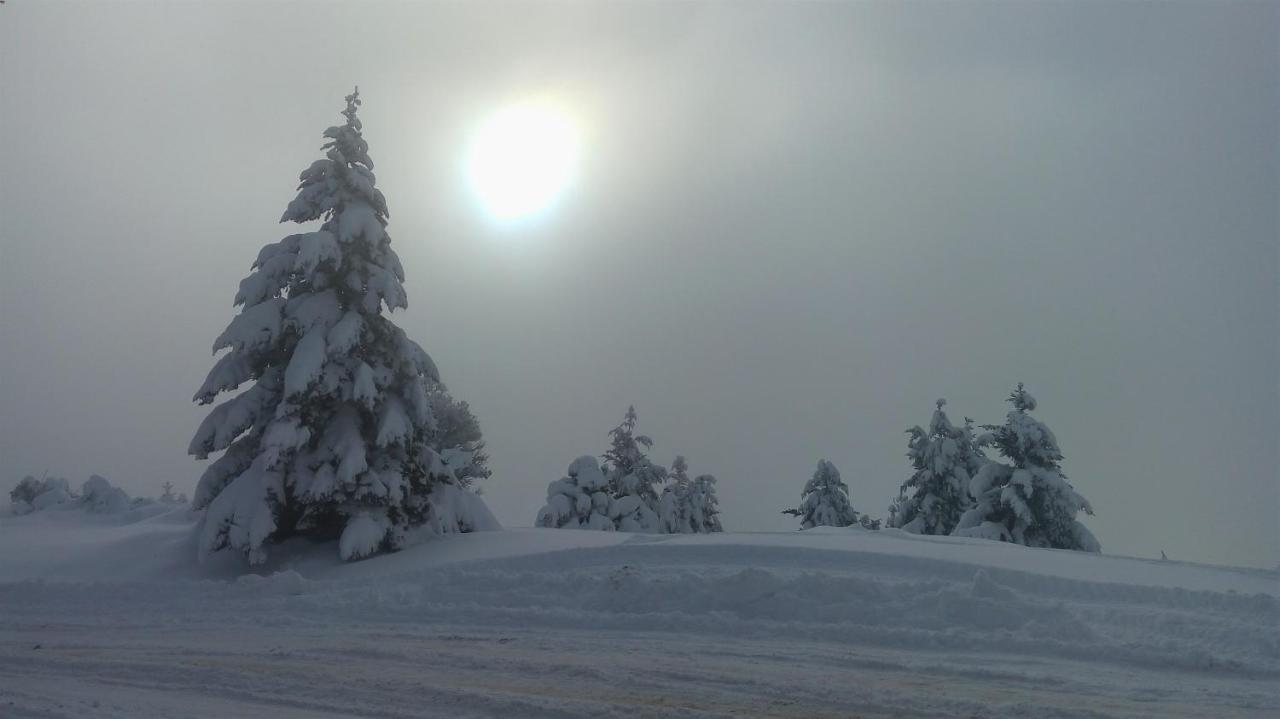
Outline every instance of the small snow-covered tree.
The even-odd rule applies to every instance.
[[[668,483],[664,486],[659,505],[659,513],[663,531],[669,533],[685,533],[696,532],[691,516],[690,496],[692,488],[692,481],[689,477],[687,462],[683,456],[676,456],[668,473]]]
[[[717,479],[713,475],[703,474],[693,480],[688,493],[688,500],[690,523],[693,531],[699,533],[710,533],[723,531],[719,515],[718,498],[716,494]]]
[[[1074,489],[1060,469],[1061,455],[1056,438],[1049,428],[1029,415],[1036,407],[1036,401],[1020,383],[1007,400],[1013,405],[1004,425],[984,425],[989,432],[979,439],[980,444],[994,446],[1009,463],[991,462],[982,467],[972,479],[969,490],[977,504],[962,515],[953,534],[960,536],[981,537],[1031,546],[1098,552],[1101,546],[1090,531],[1076,519],[1078,512],[1093,513],[1090,504]]]
[[[660,509],[663,531],[670,533],[706,533],[723,531],[719,518],[718,500],[716,494],[716,478],[709,474],[700,475],[694,479],[689,479],[687,462],[683,456],[677,456],[668,474],[668,480],[660,500]]]
[[[649,437],[635,433],[638,418],[632,405],[627,411],[622,423],[610,431],[611,447],[603,454],[608,466],[607,474],[614,500],[610,513],[617,519],[617,529],[623,531],[660,532],[664,529],[658,514],[660,501],[657,488],[666,476],[666,470],[649,459],[644,450],[650,448],[653,442]]]
[[[786,514],[790,514],[801,518],[801,529],[808,529],[817,526],[830,526],[843,527],[855,524],[858,519],[858,515],[851,505],[848,496],[848,487],[842,480],[836,466],[823,458],[818,464],[814,474],[804,487],[801,505],[797,508],[782,510]]]
[[[409,528],[431,523],[431,496],[438,483],[459,483],[459,468],[475,458],[443,452],[431,396],[440,379],[431,358],[383,313],[407,306],[403,269],[385,228],[389,211],[376,182],[358,114],[358,90],[346,98],[345,123],[325,130],[325,156],[302,173],[297,196],[290,202],[280,221],[323,223],[317,230],[289,236],[262,249],[234,299],[241,311],[213,344],[214,354],[226,348],[193,399],[204,405],[250,381],[251,386],[213,409],[192,438],[188,451],[200,460],[222,451],[201,476],[192,505],[205,511],[197,538],[201,556],[225,548],[243,552],[252,564],[265,560],[267,544],[298,534],[338,540],[340,557],[348,560],[404,545]],[[467,521],[450,519],[431,526],[466,526]]]
[[[184,505],[188,503],[188,499],[185,493],[177,493],[173,492],[173,483],[170,481],[165,481],[162,486],[163,492],[159,498],[159,502],[165,504],[180,505]]]
[[[900,495],[892,500],[888,508],[888,517],[885,524],[890,527],[897,527],[898,517],[901,511],[901,506],[903,502],[903,497]]]
[[[891,512],[891,526],[916,534],[947,535],[954,529],[962,513],[972,505],[968,490],[972,477],[987,461],[975,444],[967,418],[965,427],[953,427],[943,408],[947,401],[939,398],[927,432],[919,426],[909,429],[908,454],[915,472],[902,486]]]
[[[550,484],[547,491],[547,503],[539,510],[535,523],[538,527],[614,531],[615,524],[609,513],[610,506],[613,500],[609,492],[609,484],[596,459],[591,456],[583,456],[574,460],[569,466],[565,477]]]

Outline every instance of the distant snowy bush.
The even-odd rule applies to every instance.
[[[10,492],[13,514],[22,515],[37,511],[56,509],[71,510],[77,509],[96,514],[111,515],[122,515],[141,508],[160,505],[156,500],[130,497],[124,490],[114,485],[104,477],[94,474],[82,484],[79,493],[73,492],[65,479],[53,477],[38,480],[28,475]]]
[[[54,477],[38,479],[29,475],[21,480],[9,494],[13,513],[20,515],[49,508],[57,505],[71,503],[75,498],[66,479]]]
[[[129,495],[121,489],[112,485],[109,481],[98,475],[92,475],[82,486],[79,502],[88,511],[104,514],[115,514],[127,511],[134,505]]]

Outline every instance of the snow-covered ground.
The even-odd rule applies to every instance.
[[[1251,717],[1280,715],[1280,579],[1272,572],[1028,549],[981,540],[925,538],[889,531],[819,529],[794,533],[663,536],[524,528],[447,537],[402,552],[351,564],[337,564],[333,547],[288,546],[259,574],[245,575],[235,560],[197,567],[189,517],[179,511],[116,516],[57,510],[0,519],[0,717],[349,717],[641,717],[1060,716]]]

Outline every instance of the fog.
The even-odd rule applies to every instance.
[[[600,453],[630,403],[660,462],[684,453],[694,473],[717,474],[726,530],[782,529],[819,457],[840,467],[856,508],[880,517],[910,470],[904,429],[928,422],[935,398],[946,397],[953,421],[1002,422],[1010,389],[1025,381],[1066,454],[1062,469],[1098,512],[1085,520],[1109,553],[1271,567],[1280,561],[1280,172],[1280,17],[1275,4],[726,3],[11,3],[0,7],[0,484],[47,471],[77,481],[99,472],[135,494],[154,495],[166,479],[188,493],[204,467],[184,452],[206,410],[190,401],[213,362],[208,348],[235,312],[231,299],[260,247],[296,230],[275,224],[354,84],[361,86],[363,130],[391,211],[389,231],[406,268],[410,308],[392,317],[433,356],[453,394],[470,402],[486,434],[494,476],[484,483],[485,499],[505,524],[526,526],[574,456]],[[555,208],[535,221],[505,225],[488,220],[464,182],[463,155],[470,132],[505,104],[543,95],[571,109],[584,131],[578,174]]]

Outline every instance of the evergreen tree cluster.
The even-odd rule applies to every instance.
[[[1007,400],[1013,405],[1003,425],[983,425],[984,433],[976,437],[969,417],[960,427],[952,424],[944,410],[947,401],[939,399],[927,430],[919,426],[908,429],[908,457],[914,470],[890,505],[887,526],[916,534],[980,537],[1030,546],[1100,552],[1099,542],[1076,517],[1081,512],[1092,515],[1092,507],[1072,486],[1059,467],[1063,458],[1051,429],[1029,415],[1036,407],[1036,401],[1020,382]],[[848,498],[848,487],[833,464],[822,459],[803,489],[800,507],[782,510],[801,519],[801,530],[821,526],[880,528],[881,521],[855,511]],[[1000,459],[989,459],[983,448],[995,449]]]
[[[324,156],[301,173],[297,193],[279,221],[320,225],[263,247],[233,298],[239,312],[213,343],[214,365],[192,399],[203,406],[228,395],[210,411],[193,436],[187,451],[201,460],[217,455],[201,475],[191,506],[202,515],[197,540],[200,556],[225,549],[242,553],[252,564],[266,560],[269,546],[298,535],[336,542],[343,560],[403,547],[419,535],[469,531],[496,523],[476,494],[474,483],[489,476],[484,438],[469,405],[451,396],[430,356],[386,315],[407,306],[404,269],[386,230],[389,216],[357,114],[361,103],[357,90],[347,97],[343,123],[324,130]],[[982,537],[1032,546],[1099,551],[1098,542],[1076,517],[1093,510],[1061,471],[1062,454],[1050,429],[1031,416],[1037,402],[1019,383],[1004,423],[975,436],[971,420],[952,425],[939,399],[928,428],[910,427],[907,454],[913,470],[889,508],[888,526],[914,533]],[[660,533],[722,532],[715,476],[691,474],[683,455],[666,468],[648,457],[654,441],[638,431],[634,407],[609,434],[610,445],[600,458],[579,456],[547,490],[547,502],[536,515],[537,526]],[[824,458],[804,486],[799,506],[783,511],[799,518],[802,530],[820,526],[879,528],[880,520],[855,511],[838,469]],[[28,478],[13,491],[14,505],[33,508],[73,498],[64,480]],[[117,500],[107,482],[87,483],[84,493],[99,505]],[[185,502],[166,485],[161,502]]]
[[[685,457],[677,456],[669,469],[653,462],[646,453],[654,444],[650,437],[636,433],[637,417],[634,407],[629,407],[622,422],[609,432],[610,446],[603,455],[603,465],[590,456],[579,457],[571,463],[564,477],[549,484],[546,503],[538,512],[534,523],[539,527],[658,533],[706,533],[723,531],[720,521],[715,477],[706,473],[690,480]]]
[[[917,426],[909,430],[908,455],[915,470],[890,507],[889,525],[913,533],[987,538],[1030,546],[1100,552],[1099,542],[1077,518],[1079,513],[1094,514],[1091,505],[1076,491],[1060,468],[1063,457],[1051,429],[1031,416],[1038,403],[1020,382],[1007,400],[1012,406],[1003,425],[983,425],[984,433],[975,437],[969,418],[961,428],[951,424],[944,411],[945,400],[938,401],[928,432]],[[992,448],[1000,458],[990,459],[983,448]]]

